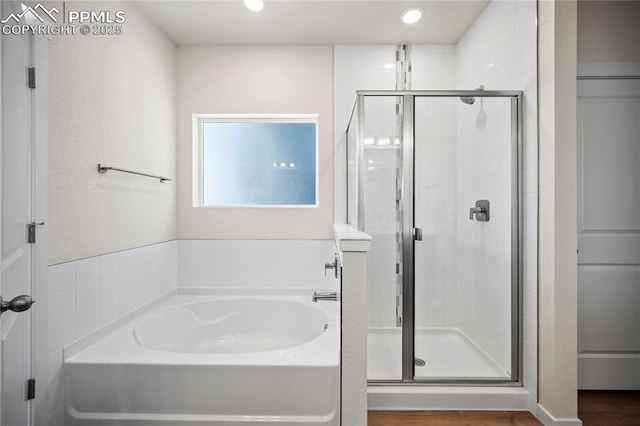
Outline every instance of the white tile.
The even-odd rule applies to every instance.
[[[535,140],[531,142],[524,145],[524,151],[523,155],[525,171],[525,177],[529,179],[526,183],[525,190],[527,192],[537,192],[537,177],[536,172],[538,164],[538,147]]]
[[[62,292],[55,293],[48,298],[48,306],[49,326],[76,313],[76,289],[72,288]]]
[[[75,314],[50,326],[48,332],[49,351],[54,352],[61,349],[76,340],[76,316]]]
[[[77,317],[77,337],[81,338],[97,330],[100,326],[100,309],[99,305],[83,310],[79,310]]]
[[[141,266],[147,265],[154,262],[158,261],[162,259],[164,249],[163,247],[164,243],[159,243],[144,247],[144,252],[146,253],[146,257],[147,258],[143,257],[141,262]]]
[[[75,287],[76,283],[76,262],[69,262],[48,267],[48,276],[47,274],[49,295],[51,295]]]
[[[63,405],[63,389],[62,380],[56,380],[48,385],[47,395],[47,399],[48,413],[54,412],[55,410]]]
[[[529,218],[533,218],[537,217],[538,199],[538,193],[529,193],[524,195],[524,213],[525,217]]]
[[[196,281],[198,286],[212,287],[215,286],[216,278],[219,271],[217,266],[215,263],[203,260],[198,263],[199,270],[198,275],[199,279]]]
[[[137,308],[143,305],[153,298],[153,284],[151,280],[151,275],[149,267],[142,267],[135,270],[136,284],[134,296],[134,303],[136,308]]]
[[[135,307],[136,279],[136,274],[134,269],[120,274],[118,297],[118,306],[119,314],[122,315],[132,311]]]
[[[537,218],[527,218],[523,220],[525,220],[525,224],[524,241],[528,243],[536,243],[537,239],[537,232],[538,230],[537,225]]]
[[[80,260],[76,262],[77,266],[77,285],[79,286],[99,279],[99,267],[100,263],[99,261],[99,257],[93,257],[86,259]]]
[[[119,318],[119,314],[118,297],[112,299],[106,300],[101,302],[100,307],[100,325],[104,326],[114,321]]]
[[[100,298],[100,289],[99,282],[98,280],[82,285],[77,286],[77,307],[78,311],[94,306],[98,305]]]
[[[199,280],[199,261],[197,258],[185,257],[179,257],[178,264],[178,285],[182,287],[191,287],[196,286]]]
[[[537,245],[534,243],[524,243],[524,266],[529,267],[537,264]]]
[[[526,267],[524,270],[524,286],[525,294],[530,293],[535,296],[537,293],[537,269],[530,267]]]
[[[119,274],[120,254],[118,253],[112,253],[105,255],[99,257],[99,276],[100,280]]]
[[[537,394],[537,357],[537,350],[534,344],[525,343],[523,347],[523,357],[524,361],[523,370],[523,385],[535,398]]]
[[[62,350],[57,350],[49,355],[48,370],[48,383],[51,383],[56,380],[60,378],[62,370],[63,361]]]
[[[104,301],[108,299],[117,298],[118,293],[119,281],[119,274],[116,273],[115,275],[110,275],[100,279],[99,286],[100,300]]]
[[[199,257],[200,253],[200,240],[178,240],[178,257],[193,258]]]
[[[57,408],[52,412],[48,414],[47,425],[48,426],[64,426],[64,411],[63,406],[60,406]]]
[[[154,246],[145,246],[136,248],[129,250],[133,252],[134,258],[135,266],[140,267],[148,265],[151,259]]]
[[[268,242],[264,240],[251,240],[246,242],[245,246],[243,248],[243,256],[248,257],[253,257],[253,258],[266,256],[267,252],[266,251],[268,246]]]
[[[139,266],[139,260],[138,249],[125,250],[127,251],[120,252],[120,273],[125,272],[133,270]]]

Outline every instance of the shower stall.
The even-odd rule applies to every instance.
[[[522,130],[522,93],[518,91],[492,91],[480,89],[469,91],[359,91],[347,129],[347,222],[374,237],[368,259],[368,380],[375,384],[446,384],[515,385],[521,382],[522,323],[520,185]]]

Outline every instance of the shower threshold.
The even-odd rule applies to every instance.
[[[509,373],[483,351],[464,333],[456,328],[417,328],[415,335],[415,357],[424,361],[424,365],[415,365],[415,378],[420,379],[433,379],[437,380],[448,379],[490,379],[509,378]],[[402,352],[402,333],[400,328],[368,328],[368,380],[399,380],[402,376],[402,364],[401,360]]]

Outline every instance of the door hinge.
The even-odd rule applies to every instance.
[[[27,388],[26,395],[26,400],[31,400],[35,399],[35,378],[31,378],[27,380],[26,385],[26,390]]]
[[[36,87],[36,71],[35,67],[31,67],[29,68],[28,69],[28,88],[35,89]]]
[[[36,226],[41,225],[39,226],[44,225],[44,222],[38,222],[40,223],[33,222],[29,224],[27,224],[27,242],[30,244],[35,244],[36,242]]]
[[[32,244],[36,243],[36,226],[35,222],[27,225],[28,243]]]

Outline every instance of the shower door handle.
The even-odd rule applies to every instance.
[[[422,241],[423,239],[423,233],[421,228],[414,228],[413,231],[413,237],[414,241]]]

